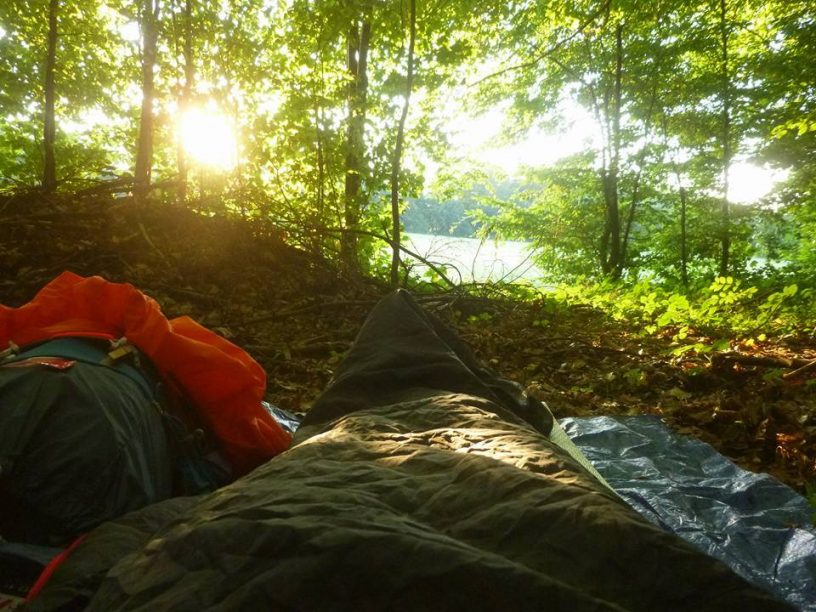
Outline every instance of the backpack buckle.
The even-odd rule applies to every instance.
[[[9,344],[7,348],[0,352],[0,363],[16,355],[20,351],[20,347],[15,343],[9,339]]]
[[[129,343],[126,337],[123,337],[119,339],[111,342],[110,350],[104,360],[102,361],[103,365],[110,366],[129,356],[137,357],[137,349],[133,345]]]

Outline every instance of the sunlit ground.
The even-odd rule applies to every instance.
[[[212,108],[193,108],[184,112],[180,118],[179,125],[181,141],[185,151],[190,158],[199,164],[217,170],[228,171],[236,167],[238,156],[238,144],[233,125],[225,115]]]

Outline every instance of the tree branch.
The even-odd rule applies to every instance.
[[[544,59],[552,55],[565,45],[581,34],[603,13],[607,11],[609,6],[610,0],[604,0],[601,6],[594,12],[582,23],[578,27],[573,33],[542,52],[536,55],[531,59],[521,63],[500,70],[490,74],[467,86],[474,87],[488,80],[507,73],[532,67],[536,65]]]

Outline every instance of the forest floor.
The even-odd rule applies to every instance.
[[[349,282],[324,261],[287,246],[279,230],[261,223],[202,216],[181,208],[157,204],[139,208],[129,199],[103,195],[78,198],[29,196],[0,199],[0,303],[16,307],[31,299],[39,288],[65,270],[131,283],[158,301],[167,316],[189,315],[244,348],[262,364],[268,375],[268,400],[293,412],[306,412],[332,375],[372,306],[388,289],[374,282]],[[557,306],[549,297],[532,303],[511,300],[484,287],[481,296],[454,291],[418,296],[423,305],[450,323],[489,365],[547,403],[557,417],[648,414],[661,416],[677,431],[702,439],[748,470],[771,473],[799,491],[816,477],[816,396],[813,384],[814,370],[786,379],[751,357],[815,359],[816,345],[811,338],[789,336],[749,346],[734,346],[738,354],[719,359],[689,354],[671,358],[671,338],[643,337],[633,328],[587,306]]]

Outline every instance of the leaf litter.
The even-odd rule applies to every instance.
[[[129,199],[112,200],[104,196],[80,199],[54,196],[6,201],[0,207],[0,302],[18,307],[63,270],[131,283],[158,301],[168,318],[187,314],[241,346],[260,362],[268,374],[267,400],[296,413],[305,412],[331,378],[371,307],[388,289],[376,281],[349,282],[329,261],[286,245],[286,237],[269,222],[200,215],[184,208],[154,203],[139,209]],[[648,336],[587,306],[567,306],[554,310],[548,300],[518,301],[475,287],[468,293],[456,290],[421,296],[423,303],[454,327],[483,361],[549,405],[556,417],[647,414],[663,417],[676,431],[702,439],[748,470],[768,472],[801,492],[816,481],[816,372],[813,368],[789,379],[785,362],[803,364],[816,359],[816,346],[811,338],[770,338],[715,348],[714,356],[687,351],[674,356],[671,334]]]

